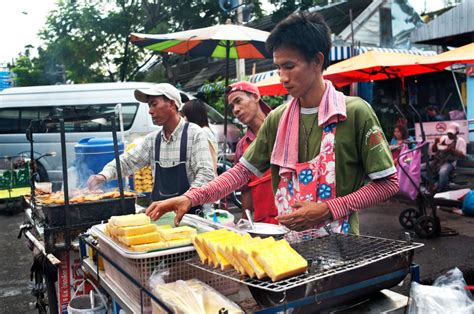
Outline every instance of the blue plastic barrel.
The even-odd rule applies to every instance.
[[[78,172],[80,186],[85,186],[86,182],[90,175],[97,174],[102,170],[104,166],[115,158],[113,140],[112,138],[82,138],[75,146],[75,152],[76,160],[75,165]],[[110,182],[104,187],[108,188],[117,187],[118,185],[117,180]],[[124,146],[122,142],[118,142],[119,154],[122,154],[124,150]]]

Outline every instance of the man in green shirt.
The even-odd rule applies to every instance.
[[[330,39],[330,30],[320,15],[315,13],[295,12],[278,24],[267,39],[267,49],[273,52],[274,62],[279,72],[281,82],[293,98],[292,102],[276,109],[267,117],[256,138],[236,166],[205,186],[190,190],[181,197],[151,204],[146,212],[155,220],[166,212],[173,210],[178,214],[175,220],[177,224],[190,207],[218,199],[245,184],[251,175],[261,175],[270,167],[272,172],[272,183],[276,205],[279,211],[278,222],[296,231],[311,229],[323,230],[323,226],[330,225],[333,231],[359,234],[358,211],[391,197],[399,190],[396,172],[388,145],[376,116],[369,104],[356,97],[347,97],[335,90],[331,83],[323,79],[323,71],[329,65]],[[364,181],[368,176],[370,183],[364,186]]]

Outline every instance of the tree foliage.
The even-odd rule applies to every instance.
[[[307,10],[317,5],[329,2],[325,0],[288,0],[284,1],[276,0],[268,0],[271,4],[275,5],[276,9],[272,14],[272,20],[275,22],[279,22],[290,14],[296,11],[300,10],[302,11]]]
[[[227,16],[220,11],[217,0],[86,0],[59,1],[56,8],[48,16],[44,27],[39,34],[44,43],[43,48],[39,49],[36,57],[30,57],[29,51],[22,54],[11,68],[17,75],[16,83],[20,86],[43,84],[52,84],[70,82],[79,83],[147,79],[137,69],[153,52],[136,47],[129,42],[128,37],[132,32],[155,33],[166,33],[209,26],[226,20]],[[164,53],[156,53],[158,57],[158,63],[164,69],[154,73],[162,74],[157,78],[176,84],[176,74],[186,56]],[[255,1],[254,13],[258,16],[262,15],[259,1]],[[40,80],[37,76],[44,76]]]

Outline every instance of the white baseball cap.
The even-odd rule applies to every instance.
[[[455,122],[451,123],[450,124],[447,129],[447,133],[451,133],[454,134],[454,135],[459,133],[459,129],[460,127],[458,123],[453,123]]]
[[[178,89],[172,85],[168,83],[158,83],[147,89],[135,89],[134,95],[137,100],[141,102],[148,103],[148,96],[164,96],[171,100],[174,100],[179,112],[183,105],[181,99],[180,93]]]

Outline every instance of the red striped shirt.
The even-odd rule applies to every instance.
[[[192,188],[183,194],[191,200],[192,206],[195,206],[208,203],[212,203],[223,198],[232,192],[240,188],[248,182],[252,176],[254,174],[242,164],[239,161],[235,166],[228,170],[212,181],[198,188]]]
[[[396,172],[388,177],[372,181],[358,190],[347,195],[330,200],[326,202],[332,215],[333,219],[338,219],[372,206],[385,200],[391,197],[397,193],[399,189],[398,180]],[[243,186],[249,181],[253,174],[249,169],[239,162],[232,168],[225,172],[214,180],[198,188],[192,188],[184,194],[187,197],[191,200],[193,206],[207,203],[211,203],[223,198],[227,195]]]
[[[359,211],[362,209],[370,207],[387,199],[395,195],[399,189],[397,174],[395,173],[387,177],[369,182],[369,183],[358,190],[347,195],[330,200],[326,202],[331,212],[333,219],[339,219],[348,215]]]

